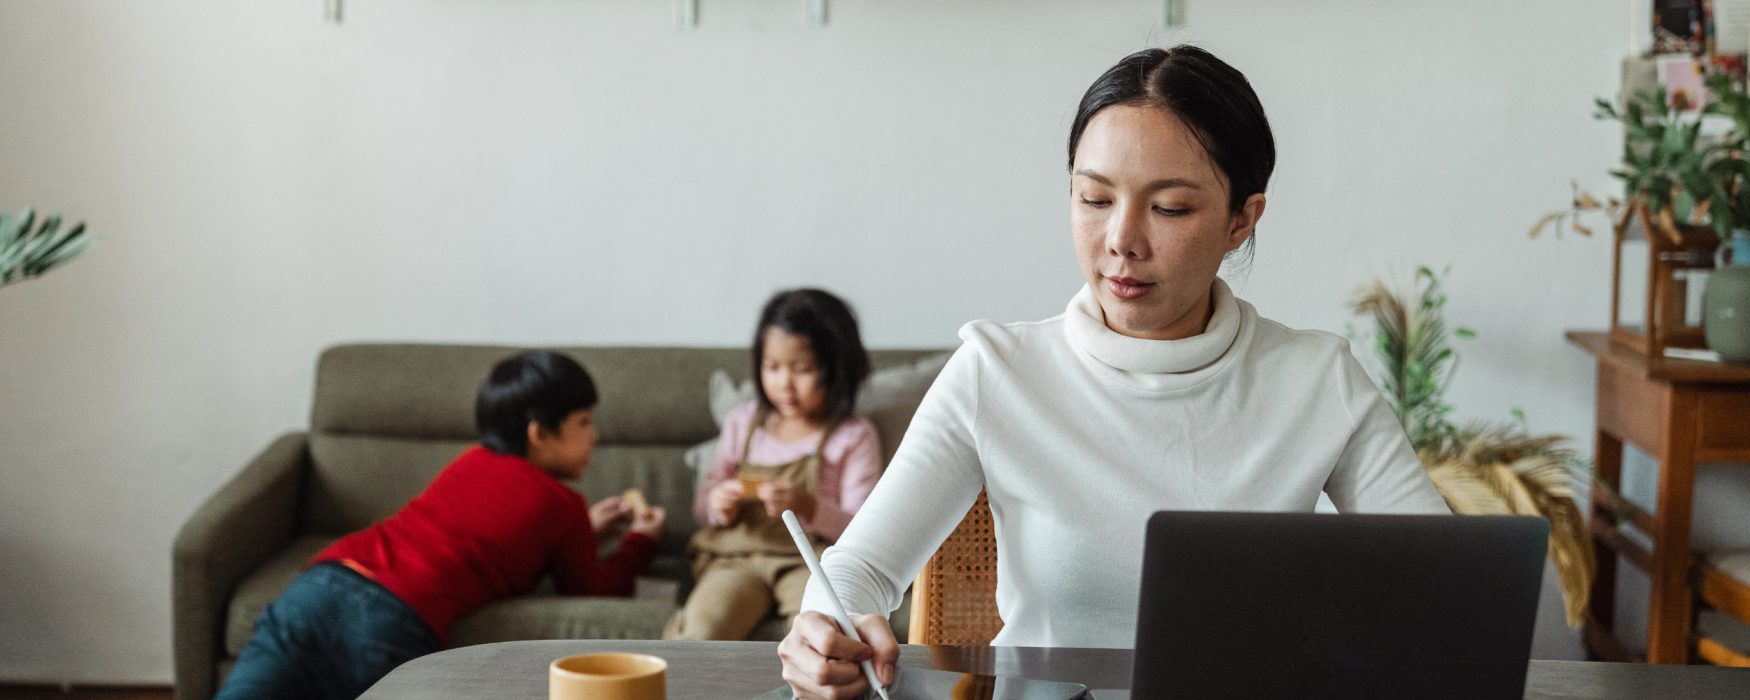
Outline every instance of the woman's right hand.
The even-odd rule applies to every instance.
[[[745,495],[743,486],[739,479],[731,478],[716,485],[709,493],[707,507],[711,522],[720,526],[733,524],[739,515],[741,501]]]
[[[797,616],[790,631],[779,645],[779,655],[782,662],[782,677],[799,700],[857,698],[869,688],[860,666],[862,659],[873,661],[877,677],[883,685],[891,686],[894,680],[899,649],[887,618],[879,615],[853,615],[852,620],[864,642],[858,642],[841,633],[836,622],[816,611],[806,611]]]

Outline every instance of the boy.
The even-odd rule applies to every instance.
[[[481,445],[468,448],[441,472],[422,493],[386,520],[341,539],[312,558],[310,566],[264,611],[218,698],[355,698],[400,663],[440,649],[454,620],[496,599],[528,592],[543,573],[551,573],[559,594],[629,595],[635,575],[650,563],[666,521],[664,510],[653,507],[632,513],[618,498],[606,499],[594,509],[561,482],[582,476],[598,438],[591,414],[598,397],[591,378],[579,364],[560,354],[536,351],[498,362],[482,385],[475,406]],[[595,532],[630,517],[630,528],[614,557],[598,562]]]

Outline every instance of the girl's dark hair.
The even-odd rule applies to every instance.
[[[1151,106],[1168,111],[1187,124],[1228,181],[1230,213],[1238,213],[1249,196],[1264,192],[1277,158],[1272,133],[1259,99],[1242,73],[1201,48],[1181,44],[1169,49],[1147,49],[1127,56],[1099,77],[1087,90],[1078,108],[1068,139],[1069,168],[1073,169],[1076,151],[1084,129],[1095,113],[1114,105]]]
[[[480,387],[476,402],[476,421],[481,443],[495,453],[527,456],[527,426],[532,421],[557,432],[564,419],[575,411],[592,408],[598,401],[596,388],[587,371],[575,361],[561,354],[547,351],[530,351],[501,361],[494,366]]]
[[[839,297],[819,289],[804,288],[779,292],[768,301],[762,310],[752,346],[754,384],[761,409],[768,411],[776,410],[759,379],[765,353],[764,342],[767,330],[773,328],[806,337],[827,392],[823,407],[827,422],[832,423],[849,418],[854,410],[857,393],[870,371],[870,359],[862,343],[854,310]]]

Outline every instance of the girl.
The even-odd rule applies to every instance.
[[[704,526],[689,543],[696,584],[684,608],[671,619],[663,636],[669,639],[743,640],[774,607],[787,624],[798,611],[809,573],[778,515],[793,509],[820,547],[837,539],[872,490],[881,471],[880,446],[872,423],[853,414],[857,391],[869,373],[869,361],[851,308],[835,295],[816,289],[801,289],[777,293],[762,310],[752,349],[757,398],[726,416],[716,461],[695,500],[695,518]]]

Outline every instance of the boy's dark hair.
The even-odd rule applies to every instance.
[[[566,417],[578,410],[593,408],[598,399],[595,385],[586,370],[574,360],[561,354],[547,351],[529,351],[501,361],[495,365],[480,387],[476,402],[476,422],[481,444],[495,453],[525,456],[528,448],[527,427],[531,420],[555,432]]]
[[[804,288],[779,292],[768,301],[762,310],[752,346],[754,385],[760,406],[766,411],[776,410],[759,379],[764,359],[764,341],[767,329],[774,328],[805,337],[808,341],[826,389],[826,396],[823,406],[826,422],[833,423],[849,418],[854,410],[857,393],[870,371],[870,359],[862,343],[855,314],[849,305],[837,296],[820,289]]]

